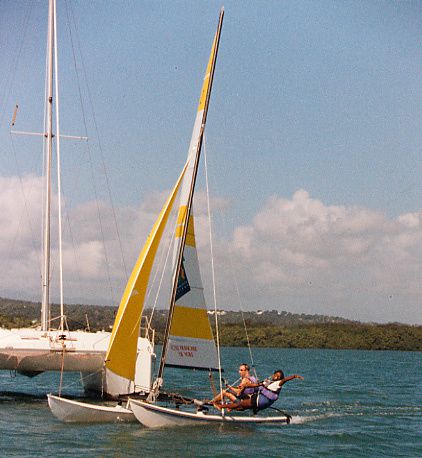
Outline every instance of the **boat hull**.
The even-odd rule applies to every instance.
[[[102,368],[110,334],[105,332],[95,333],[89,333],[80,331],[68,332],[63,336],[58,332],[51,332],[47,333],[33,329],[16,329],[10,330],[0,329],[0,370],[16,370],[22,372],[37,372],[62,370],[67,371],[93,372]]]
[[[225,415],[217,415],[205,413],[204,411],[192,412],[187,412],[176,409],[171,409],[137,400],[130,399],[129,406],[138,421],[144,426],[154,428],[165,427],[184,426],[201,425],[213,423],[216,424],[256,424],[271,423],[288,424],[290,420],[289,416],[260,417],[256,416],[251,417],[247,416]]]
[[[135,382],[116,376],[104,369],[104,361],[111,333],[105,332],[91,333],[80,331],[67,331],[63,334],[59,331],[44,332],[36,329],[26,328],[8,330],[0,328],[0,370],[16,371],[24,375],[31,376],[47,371],[81,372],[85,391],[101,393],[113,398],[138,391],[147,392],[151,383],[151,370],[154,357],[153,344],[146,338],[142,337],[138,338],[138,355],[136,360],[135,377]]]
[[[48,394],[48,403],[51,411],[56,418],[64,422],[75,423],[100,423],[123,422],[135,422],[136,419],[132,411],[122,406],[118,405],[111,407],[80,402]]]

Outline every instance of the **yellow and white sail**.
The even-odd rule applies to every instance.
[[[135,369],[139,331],[144,302],[151,271],[161,238],[181,183],[187,169],[187,163],[183,169],[170,195],[162,209],[153,227],[141,252],[129,279],[122,297],[113,327],[105,362],[105,367],[119,376],[129,380],[135,380]]]
[[[218,369],[217,352],[207,312],[195,241],[194,224],[194,218],[192,213],[189,219],[188,229],[181,268],[179,272],[176,299],[170,331],[166,360],[166,365],[204,369]],[[176,236],[180,228],[180,224],[176,230]]]
[[[203,369],[218,369],[217,352],[207,312],[196,247],[192,201],[203,135],[217,54],[224,10],[220,15],[219,25],[213,43],[205,75],[188,153],[188,164],[181,188],[179,208],[175,236],[175,254],[174,258],[175,268],[180,265],[177,277],[177,288],[175,294],[175,303],[173,311],[165,357],[165,365],[170,366],[189,367]],[[181,244],[183,244],[182,258],[180,263],[179,257]]]

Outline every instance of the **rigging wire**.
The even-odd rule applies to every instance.
[[[75,266],[75,273],[77,276],[78,282],[81,286],[82,284],[82,278],[80,273],[79,262],[78,257],[76,253],[76,246],[75,239],[70,221],[69,213],[67,210],[67,208],[65,204],[64,211],[64,212],[67,224],[67,227],[69,231],[69,236],[72,247],[73,254]],[[65,201],[65,203],[67,199],[65,197],[64,192],[63,195]]]
[[[31,235],[31,242],[34,253],[38,253],[39,262],[38,269],[39,274],[41,277],[41,254],[36,246],[35,239],[35,232],[31,218],[29,208],[29,204],[28,200],[27,195],[31,195],[34,187],[34,183],[31,184],[30,188],[28,193],[25,193],[25,188],[19,163],[14,140],[12,134],[10,134],[10,141],[11,149],[14,159],[17,171],[17,175],[19,182],[23,200],[24,208],[21,215],[21,221],[23,220],[25,212],[28,224]],[[21,230],[22,225],[19,224],[9,251],[11,257],[13,251],[15,242],[17,238],[18,234]]]
[[[253,354],[247,327],[246,321],[244,315],[243,309],[244,307],[237,278],[235,274],[235,269],[233,263],[233,255],[229,256],[230,270],[229,268],[232,278],[233,282],[234,282],[238,300],[239,305],[239,309],[241,313],[242,320],[246,338],[248,351],[251,364],[251,368],[253,373],[256,378],[258,378],[254,360]],[[226,226],[226,222],[223,217],[222,220],[223,226]],[[205,149],[205,144],[204,144],[204,156],[206,156]],[[230,248],[228,253],[232,254]],[[205,143],[205,138],[204,139],[204,143]]]
[[[90,166],[92,184],[95,197],[97,213],[99,224],[101,237],[103,246],[107,277],[112,301],[115,302],[115,295],[111,280],[110,265],[108,253],[105,241],[105,236],[99,203],[99,194],[97,189],[93,164],[91,149],[88,142],[86,148],[88,155],[88,162]],[[71,23],[73,23],[76,31],[76,20],[75,22],[72,8],[68,2],[65,2],[68,21],[68,26],[73,58],[75,73],[77,76],[77,82],[80,105],[82,113],[82,118],[86,137],[88,131],[86,114],[84,109],[82,93],[78,69],[76,61],[76,57],[74,41],[72,31]],[[87,87],[88,87],[88,82],[82,56],[79,40],[77,40],[78,48]],[[95,119],[92,104],[92,99],[91,102],[91,107],[94,119]],[[96,130],[97,138],[99,143],[98,129]],[[72,19],[69,14],[69,9],[71,9]],[[90,98],[90,94],[88,89],[89,100]],[[75,37],[78,37],[77,32]]]
[[[11,94],[17,72],[18,65],[20,60],[24,44],[26,40],[28,29],[29,20],[31,16],[34,3],[30,2],[29,8],[24,16],[23,25],[23,33],[17,35],[22,37],[19,47],[14,60],[11,66],[12,70],[9,74],[8,78],[4,79],[4,84],[1,90],[1,94],[4,94],[0,102],[0,108],[2,113],[6,111],[5,108],[8,102],[8,98],[7,94]],[[1,117],[0,122],[5,118]]]
[[[8,266],[15,247],[16,240],[21,230],[23,218],[25,213],[28,221],[28,224],[31,235],[31,243],[34,251],[40,254],[37,249],[35,243],[35,234],[29,210],[27,195],[24,190],[24,186],[22,177],[22,173],[20,168],[15,145],[12,134],[10,131],[9,135],[12,154],[14,159],[23,199],[24,209],[20,217],[20,222],[13,238],[7,258],[6,266],[6,270],[10,272]],[[2,112],[6,111],[5,108],[8,102],[7,94],[11,94],[13,89],[16,76],[24,45],[27,37],[29,21],[31,16],[34,4],[30,2],[29,7],[26,11],[23,22],[23,33],[16,35],[22,37],[14,60],[11,66],[12,69],[8,77],[4,81],[3,89],[1,90],[2,98],[0,105]],[[39,256],[38,272],[41,278],[41,257]],[[16,121],[16,114],[18,105],[16,103],[13,120]],[[29,195],[32,194],[34,184],[33,182],[29,190]],[[14,123],[12,122],[11,129]],[[3,116],[0,120],[3,120]]]
[[[72,22],[74,26],[76,34],[76,41],[81,61],[81,64],[86,85],[88,99],[91,109],[94,127],[102,164],[109,198],[113,215],[113,219],[120,250],[121,254],[122,262],[127,282],[129,277],[124,255],[123,247],[118,224],[117,219],[115,206],[112,194],[109,176],[108,174],[98,127],[92,96],[88,82],[87,74],[82,52],[82,48],[79,39],[78,31],[75,19],[74,18],[74,11],[71,3],[66,1],[66,10],[68,17],[69,28],[72,46],[72,49],[76,74],[79,75],[77,70],[75,53],[74,48],[74,42],[72,32],[70,25],[70,14],[72,17]],[[81,91],[78,77],[78,88],[81,101],[81,107],[83,114],[83,120],[86,130],[86,117],[82,102]]]
[[[219,329],[217,308],[216,289],[215,272],[214,259],[213,244],[212,229],[212,222],[210,206],[209,190],[208,173],[207,158],[206,147],[205,134],[204,132],[203,143],[204,161],[205,177],[206,187],[207,205],[207,209],[209,225],[209,239],[210,245],[211,263],[213,294],[214,307],[215,323],[216,334],[217,352],[218,366],[219,378],[220,392],[221,400],[223,397],[223,390],[221,361],[220,344],[220,338]]]
[[[158,302],[158,298],[161,290],[163,280],[167,265],[172,246],[175,238],[175,231],[173,230],[167,250],[162,250],[162,252],[159,264],[160,266],[165,252],[166,255],[161,275],[160,279],[155,298],[148,323],[148,328],[151,328],[152,321],[156,306]],[[157,269],[153,281],[154,284],[159,271],[158,267]],[[146,301],[148,300],[151,290],[149,290]],[[169,227],[173,227],[173,225],[169,225]]]
[[[153,281],[152,279],[151,285],[155,283],[159,271],[161,270],[161,275],[160,280],[156,294],[155,299],[149,319],[146,316],[147,328],[148,330],[151,329],[151,325],[156,306],[161,289],[162,284],[166,268],[169,255],[174,237],[173,235],[168,246],[167,250],[162,250],[159,262],[154,274]],[[135,322],[131,332],[133,332],[136,330],[140,323],[142,315],[137,322]],[[148,292],[144,301],[144,304],[146,304],[151,294],[151,288],[148,288]],[[164,254],[166,255],[163,267],[162,263],[164,256]],[[163,269],[160,269],[162,265]]]

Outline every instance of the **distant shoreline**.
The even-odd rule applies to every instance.
[[[381,324],[357,322],[338,317],[318,315],[294,314],[289,312],[270,311],[246,312],[220,311],[220,339],[223,346],[243,347],[248,344],[245,331],[246,324],[250,345],[254,347],[271,348],[337,349],[366,350],[422,351],[422,326],[396,323]],[[69,329],[88,329],[94,332],[101,330],[111,330],[117,308],[109,306],[87,305],[67,305],[65,309],[68,317]],[[0,298],[0,327],[9,328],[35,326],[39,323],[40,303]],[[167,314],[166,310],[157,310],[154,315],[152,326],[156,331],[157,343],[161,342]],[[52,316],[59,316],[59,307],[52,305]]]
[[[422,326],[416,326],[393,324],[377,325],[359,323],[355,324],[314,324],[283,326],[268,326],[247,328],[250,345],[254,347],[295,348],[309,349],[370,350],[415,351],[422,351]],[[244,329],[240,326],[222,328],[221,344],[228,346],[242,346],[247,345],[246,339],[242,336]]]

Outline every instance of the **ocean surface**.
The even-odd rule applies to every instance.
[[[294,380],[284,386],[276,407],[293,415],[292,424],[280,426],[202,426],[155,430],[143,428],[137,424],[82,425],[61,423],[52,416],[49,410],[45,394],[58,389],[59,374],[42,374],[31,379],[19,375],[13,377],[7,372],[0,372],[0,457],[54,456],[73,457],[133,457],[231,456],[324,457],[422,457],[422,353],[400,352],[276,349],[254,349],[253,354],[259,376],[263,378],[280,367],[287,374],[299,373],[305,377],[304,381]],[[166,388],[201,397],[209,397],[211,393],[207,373],[168,369],[166,373]],[[226,370],[225,376],[229,382],[236,381],[238,363],[250,361],[248,350],[243,348],[224,348],[223,355]],[[64,374],[63,395],[84,396],[77,374]]]

